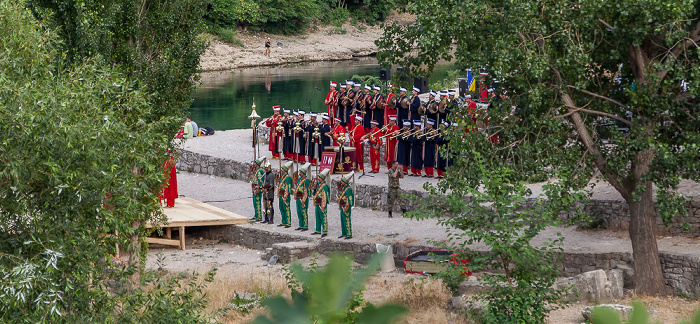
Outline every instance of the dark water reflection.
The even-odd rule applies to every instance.
[[[356,75],[373,75],[378,77],[379,67],[374,56],[347,61],[302,63],[284,66],[252,68],[221,72],[208,72],[203,74],[199,91],[194,97],[194,101],[190,108],[190,114],[199,126],[210,126],[217,130],[249,128],[251,121],[247,119],[254,99],[259,116],[266,117],[272,115],[272,105],[279,105],[288,109],[303,109],[307,111],[321,112],[326,110],[323,101],[328,91],[329,81],[342,81]],[[443,79],[448,71],[455,68],[452,64],[446,63],[438,66],[428,82],[433,82]]]

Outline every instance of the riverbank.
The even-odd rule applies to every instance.
[[[285,64],[305,62],[346,60],[358,57],[373,55],[377,53],[377,47],[373,42],[382,36],[383,30],[379,25],[372,26],[364,25],[353,25],[346,23],[342,28],[346,33],[337,33],[338,29],[331,26],[315,27],[306,34],[286,36],[282,35],[272,35],[260,32],[239,32],[239,37],[244,47],[239,47],[211,38],[210,46],[201,58],[201,70],[206,71],[218,71],[249,67],[281,65]],[[400,15],[392,14],[387,18],[386,22],[411,23],[411,17],[407,15]],[[268,57],[264,55],[264,42],[268,36],[272,42],[271,55]]]

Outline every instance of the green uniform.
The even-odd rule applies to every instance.
[[[262,189],[257,193],[253,192],[253,203],[255,214],[255,220],[262,220]],[[260,188],[262,188],[264,184],[265,174],[262,168],[259,168],[255,173],[253,177],[252,183]]]
[[[307,177],[307,179],[300,180],[295,192],[297,192],[305,196],[304,200],[299,199],[295,199],[296,205],[297,214],[299,222],[299,228],[308,229],[308,211],[309,191],[309,187],[310,181]]]
[[[340,197],[340,199],[343,199],[347,204],[345,208],[340,207],[341,223],[341,236],[348,237],[348,238],[352,237],[351,219],[351,215],[352,207],[354,204],[354,195],[351,186],[347,185]],[[346,208],[347,211],[343,210]]]
[[[327,222],[327,204],[330,197],[330,191],[329,187],[324,180],[319,186],[314,196],[315,200],[317,197],[324,198],[325,196],[326,206],[316,205],[315,208],[316,230],[317,233],[327,234],[328,227]]]
[[[399,181],[400,178],[403,177],[403,172],[399,169],[396,177],[392,177],[394,172],[390,169],[388,173],[389,181],[388,186],[387,209],[390,213],[393,211],[393,207],[398,196],[400,188]]]
[[[278,194],[279,204],[279,208],[281,216],[281,225],[287,226],[291,226],[291,216],[290,201],[290,197],[289,193],[292,186],[291,178],[286,172],[280,182],[279,190],[285,192],[284,196]]]

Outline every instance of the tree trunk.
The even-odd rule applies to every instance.
[[[662,272],[655,232],[656,218],[657,217],[653,199],[653,191],[651,182],[645,184],[645,190],[641,195],[641,200],[637,201],[629,200],[627,202],[629,206],[630,218],[629,235],[632,243],[635,275],[634,278],[636,293],[640,295],[655,296],[662,296],[666,295],[666,288]]]

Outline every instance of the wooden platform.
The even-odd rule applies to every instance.
[[[179,246],[183,251],[185,248],[185,227],[202,226],[231,225],[248,223],[248,218],[196,200],[186,197],[180,197],[176,199],[174,208],[164,208],[163,210],[167,218],[168,224],[161,224],[165,237],[148,237],[148,242],[154,244],[161,244]],[[173,239],[173,228],[179,233],[177,239]],[[147,227],[153,227],[149,223]]]

